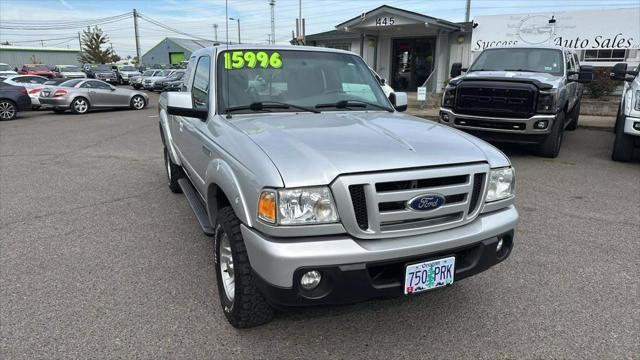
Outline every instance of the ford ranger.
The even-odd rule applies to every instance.
[[[592,66],[580,65],[576,53],[568,49],[549,47],[510,47],[485,49],[468,69],[462,69],[460,62],[453,64],[451,70],[451,79],[444,91],[440,111],[440,122],[463,130],[490,141],[503,142],[511,142],[536,145],[539,156],[556,158],[560,151],[564,130],[575,130],[578,123],[583,84],[591,81],[593,76]]]
[[[395,91],[388,99],[363,60],[352,53],[340,50],[298,46],[265,46],[233,45],[202,49],[191,54],[184,78],[184,92],[164,92],[159,99],[159,123],[169,190],[184,193],[204,233],[214,237],[214,259],[219,295],[225,316],[234,327],[251,327],[270,321],[275,308],[312,305],[350,303],[369,299],[411,295],[446,286],[487,269],[510,256],[518,214],[514,206],[514,171],[508,158],[493,146],[461,131],[401,113],[407,108],[407,94]]]
[[[633,153],[635,148],[640,147],[640,76],[638,76],[640,68],[633,70],[629,70],[627,64],[620,63],[615,65],[611,74],[612,79],[621,81],[625,81],[621,100],[615,125],[615,139],[612,157],[613,161],[623,161],[628,162],[633,159]]]

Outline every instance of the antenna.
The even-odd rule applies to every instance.
[[[226,118],[230,120],[231,116],[228,109],[229,107],[230,86],[229,81],[229,69],[227,69],[225,58],[222,60],[225,61],[225,65],[224,67],[226,74],[226,102],[225,106]],[[227,51],[225,55],[230,56],[228,52],[229,48],[229,31],[228,24],[229,20],[228,11],[228,0],[225,0],[225,10],[226,44],[226,49]]]

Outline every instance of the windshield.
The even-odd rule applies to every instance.
[[[562,54],[560,50],[553,49],[519,48],[510,48],[508,49],[490,49],[483,51],[470,68],[469,71],[514,71],[537,72],[549,73],[559,75],[563,74],[563,65]]]
[[[0,64],[0,71],[7,71],[11,70],[10,66],[6,64]]]
[[[131,66],[124,66],[120,68],[120,71],[137,71],[135,67]]]
[[[177,72],[173,74],[172,74],[170,78],[170,79],[175,80],[179,80],[184,76],[184,72]]]
[[[97,65],[95,66],[95,70],[100,71],[112,71],[111,66],[102,64],[103,65]]]
[[[60,67],[61,71],[66,72],[79,72],[80,70],[80,68],[76,66],[62,66]]]
[[[146,71],[141,75],[146,76],[152,76],[155,71],[153,70],[148,70]]]
[[[79,83],[82,81],[84,81],[84,79],[75,79],[71,80],[68,80],[61,83],[57,86],[64,87],[74,87]]]
[[[266,50],[222,52],[218,61],[219,85],[218,91],[222,94],[220,107],[223,114],[229,109],[241,112],[272,111],[299,111],[295,106],[316,109],[316,105],[322,111],[351,110],[390,110],[388,101],[366,64],[358,56],[341,53],[286,50],[279,51]],[[248,106],[255,103],[284,103],[292,106],[280,106],[276,109],[263,106]],[[358,103],[357,107],[345,106],[345,101]],[[227,67],[231,69],[225,70],[225,57],[227,57]]]
[[[165,77],[169,75],[171,71],[169,70],[162,70],[164,71],[159,71],[155,76],[161,77]]]
[[[27,69],[31,71],[44,71],[49,70],[48,66],[46,65],[27,65]]]

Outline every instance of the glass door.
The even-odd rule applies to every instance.
[[[425,82],[428,77],[433,70],[434,64],[434,60],[435,38],[409,38],[405,39],[394,39],[392,53],[392,87],[398,91],[414,91]]]

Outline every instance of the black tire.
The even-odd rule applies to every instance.
[[[0,101],[0,120],[4,121],[5,120],[12,120],[16,118],[18,111],[16,106],[15,103],[10,100],[4,99]]]
[[[54,108],[53,111],[53,112],[57,114],[61,114],[65,112],[67,110],[65,109]]]
[[[76,97],[71,103],[70,109],[73,114],[84,114],[88,112],[90,108],[90,104],[89,102],[86,98],[82,97]],[[80,105],[84,103],[87,106],[82,106]]]
[[[135,110],[143,110],[146,106],[147,104],[143,96],[139,95],[134,95],[136,96],[133,96],[130,102],[130,107]]]
[[[580,108],[581,102],[579,99],[570,113],[569,115],[571,119],[571,120],[567,125],[565,129],[569,131],[573,131],[577,129],[579,116],[580,114]]]
[[[552,130],[538,146],[538,155],[549,158],[556,158],[559,154],[563,138],[563,131],[565,115],[564,111],[559,113],[554,121]]]
[[[218,213],[214,238],[215,242],[215,261],[217,284],[220,299],[225,316],[232,326],[239,328],[247,328],[262,325],[272,320],[275,311],[267,302],[255,284],[254,277],[240,229],[240,222],[231,207],[223,207]],[[225,235],[229,245],[233,264],[232,269],[234,281],[234,292],[233,299],[229,299],[225,292],[225,287],[222,279],[221,248]]]
[[[625,118],[619,110],[618,116],[616,120],[615,131],[615,137],[613,149],[611,157],[613,161],[628,162],[632,161],[634,148],[634,140],[631,135],[625,134],[624,131]]]
[[[169,189],[174,193],[181,193],[182,191],[178,183],[178,180],[185,176],[182,168],[178,165],[174,164],[169,155],[167,148],[165,146],[164,150],[164,154],[165,168],[167,176],[167,181]]]

